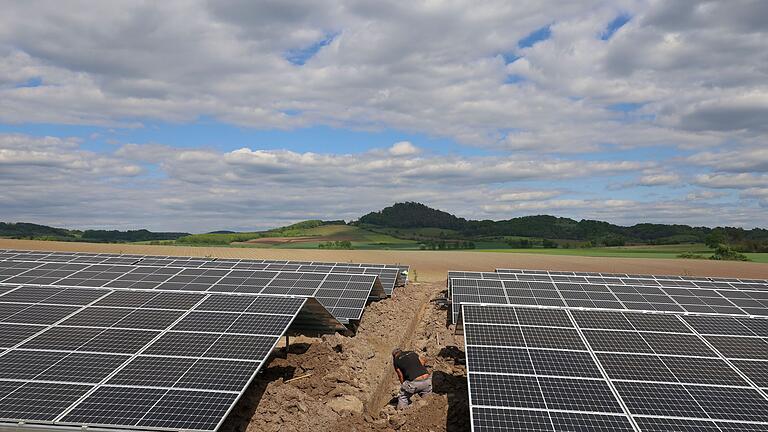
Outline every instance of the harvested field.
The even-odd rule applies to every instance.
[[[213,256],[227,258],[244,258],[360,262],[402,263],[410,265],[413,270],[411,277],[423,282],[440,281],[445,280],[447,271],[459,269],[470,271],[492,271],[497,267],[560,270],[663,274],[753,278],[768,278],[768,264],[762,263],[713,261],[709,260],[660,259],[643,258],[639,259],[523,254],[459,251],[402,251],[380,250],[333,250],[236,248],[220,247],[197,247],[80,243],[0,239],[0,248],[145,254],[191,256]]]

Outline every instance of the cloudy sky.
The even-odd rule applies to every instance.
[[[257,229],[313,218],[350,220],[398,201],[414,200],[470,218],[504,219],[528,214],[550,214],[627,224],[654,222],[706,225],[768,226],[768,2],[764,0],[635,0],[415,1],[373,2],[361,0],[73,1],[0,1],[0,220],[34,222],[68,227],[137,228],[199,232],[218,229]]]

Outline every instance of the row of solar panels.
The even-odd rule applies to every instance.
[[[768,290],[755,289],[760,280],[729,280],[727,286],[710,287],[666,285],[675,279],[644,275],[590,274],[589,277],[654,280],[660,283],[643,285],[552,279],[556,276],[587,277],[585,273],[558,274],[528,270],[515,273],[450,272],[448,281],[455,320],[464,333],[473,431],[765,431],[768,427]],[[544,275],[550,279],[520,279],[509,275]]]
[[[531,281],[519,280],[520,275],[488,272],[449,272],[447,285],[449,298],[452,303],[452,319],[455,324],[462,303],[517,304],[595,308],[625,310],[642,310],[768,316],[768,284],[711,281],[698,286],[680,286],[674,281],[655,279],[656,284],[623,284],[627,280],[619,279],[610,283],[561,281],[553,279]]]
[[[566,271],[532,270],[528,269],[506,269],[498,268],[494,271],[498,273],[535,275],[566,276],[592,277],[623,278],[661,280],[703,281],[719,281],[730,282],[753,283],[765,284],[768,283],[768,279],[754,279],[734,278],[695,276],[671,275],[630,274],[621,273],[588,272]]]
[[[536,273],[486,272],[474,272],[450,271],[448,277],[512,280],[546,282],[559,282],[628,285],[659,286],[699,288],[724,288],[765,290],[768,285],[768,281],[757,279],[710,278],[703,277],[683,279],[661,276],[654,278],[643,275],[604,274],[600,276],[590,276],[586,274],[567,275]]]
[[[109,262],[126,256],[46,253],[27,254],[26,259],[10,251],[0,259],[0,429],[23,423],[29,426],[58,429],[91,427],[111,429],[216,431],[259,370],[281,336],[290,328],[325,330],[337,330],[341,323],[359,319],[369,299],[386,297],[378,273],[365,274],[366,267],[358,267],[357,272],[307,272],[234,267],[174,266],[142,257],[143,265]],[[380,266],[379,271],[399,272]]]
[[[312,299],[300,297],[116,290],[96,288],[76,288],[24,286],[20,287],[0,287],[0,421],[72,426],[215,430],[247,387],[284,332]]]
[[[76,252],[50,252],[7,250],[0,250],[0,260],[55,263],[134,265],[160,267],[171,267],[215,269],[284,271],[327,273],[370,274],[378,275],[386,293],[391,296],[395,286],[404,286],[407,282],[408,266],[366,263],[343,263],[298,261],[256,260],[182,257],[114,254],[96,254]]]
[[[290,295],[316,298],[329,312],[343,323],[359,319],[369,298],[384,298],[385,294],[377,275],[248,270],[194,269],[175,267],[162,267],[92,264],[53,263],[16,261],[0,261],[0,284],[21,285],[32,285],[147,290],[250,294]]]

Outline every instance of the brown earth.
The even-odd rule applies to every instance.
[[[580,271],[591,271],[732,277],[753,278],[768,278],[768,264],[762,263],[672,259],[584,257],[531,254],[458,251],[423,251],[284,249],[166,246],[117,244],[101,244],[0,239],[0,248],[15,249],[51,250],[189,256],[212,256],[226,258],[240,258],[351,262],[376,262],[394,264],[409,264],[412,269],[411,279],[417,279],[424,282],[445,280],[447,270],[490,271],[498,267]]]
[[[369,304],[355,336],[331,335],[316,339],[303,339],[275,352],[221,429],[225,432],[288,431],[379,431],[390,430],[413,431],[456,431],[469,429],[465,372],[461,357],[463,342],[446,326],[447,312],[430,301],[444,290],[440,283],[415,283],[397,291],[395,297]],[[416,397],[411,408],[398,413],[391,404],[398,391],[398,384],[391,363],[391,350],[396,347],[415,350],[427,358],[433,374],[434,394],[423,399]]]

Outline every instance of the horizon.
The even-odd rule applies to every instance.
[[[311,219],[297,220],[285,225],[262,228],[244,229],[239,231],[226,228],[222,228],[199,232],[181,230],[175,232],[185,232],[191,234],[205,234],[221,232],[261,232],[284,227],[300,223],[314,220],[318,220],[323,223],[340,221],[347,225],[357,223],[361,217],[370,213],[379,212],[384,209],[379,209],[368,212],[356,218],[347,220],[342,219],[336,220]],[[500,222],[518,218],[549,217],[564,218],[573,220],[577,222],[589,221],[602,222],[607,222],[593,219],[575,219],[564,216],[559,216],[544,214],[533,214],[518,216],[507,219],[471,219],[449,213],[453,216],[471,222],[485,221]],[[101,230],[108,231],[108,228],[91,227],[77,228],[62,226],[51,226],[54,228],[83,231],[88,230]],[[713,226],[697,225],[690,225],[691,228],[706,228],[710,229],[723,228],[740,228],[723,225]],[[768,230],[768,227],[757,226],[748,230]],[[28,223],[24,221],[4,221],[0,220],[0,223]],[[632,225],[612,224],[621,227],[629,227],[643,223],[630,224]],[[140,230],[145,228],[139,227],[128,230]],[[385,208],[389,208],[401,203],[395,203]],[[675,225],[658,223],[662,225]],[[441,209],[429,209],[441,211]]]
[[[65,8],[52,1],[11,2],[0,20],[0,221],[19,221],[64,228],[200,232],[262,230],[309,219],[350,220],[399,202],[414,201],[471,220],[503,220],[535,214],[604,221],[623,226],[648,223],[765,228],[768,197],[768,1],[667,2],[640,0],[557,2],[550,0],[520,6],[504,2],[363,4],[353,1],[202,1],[157,3],[85,2]]]

